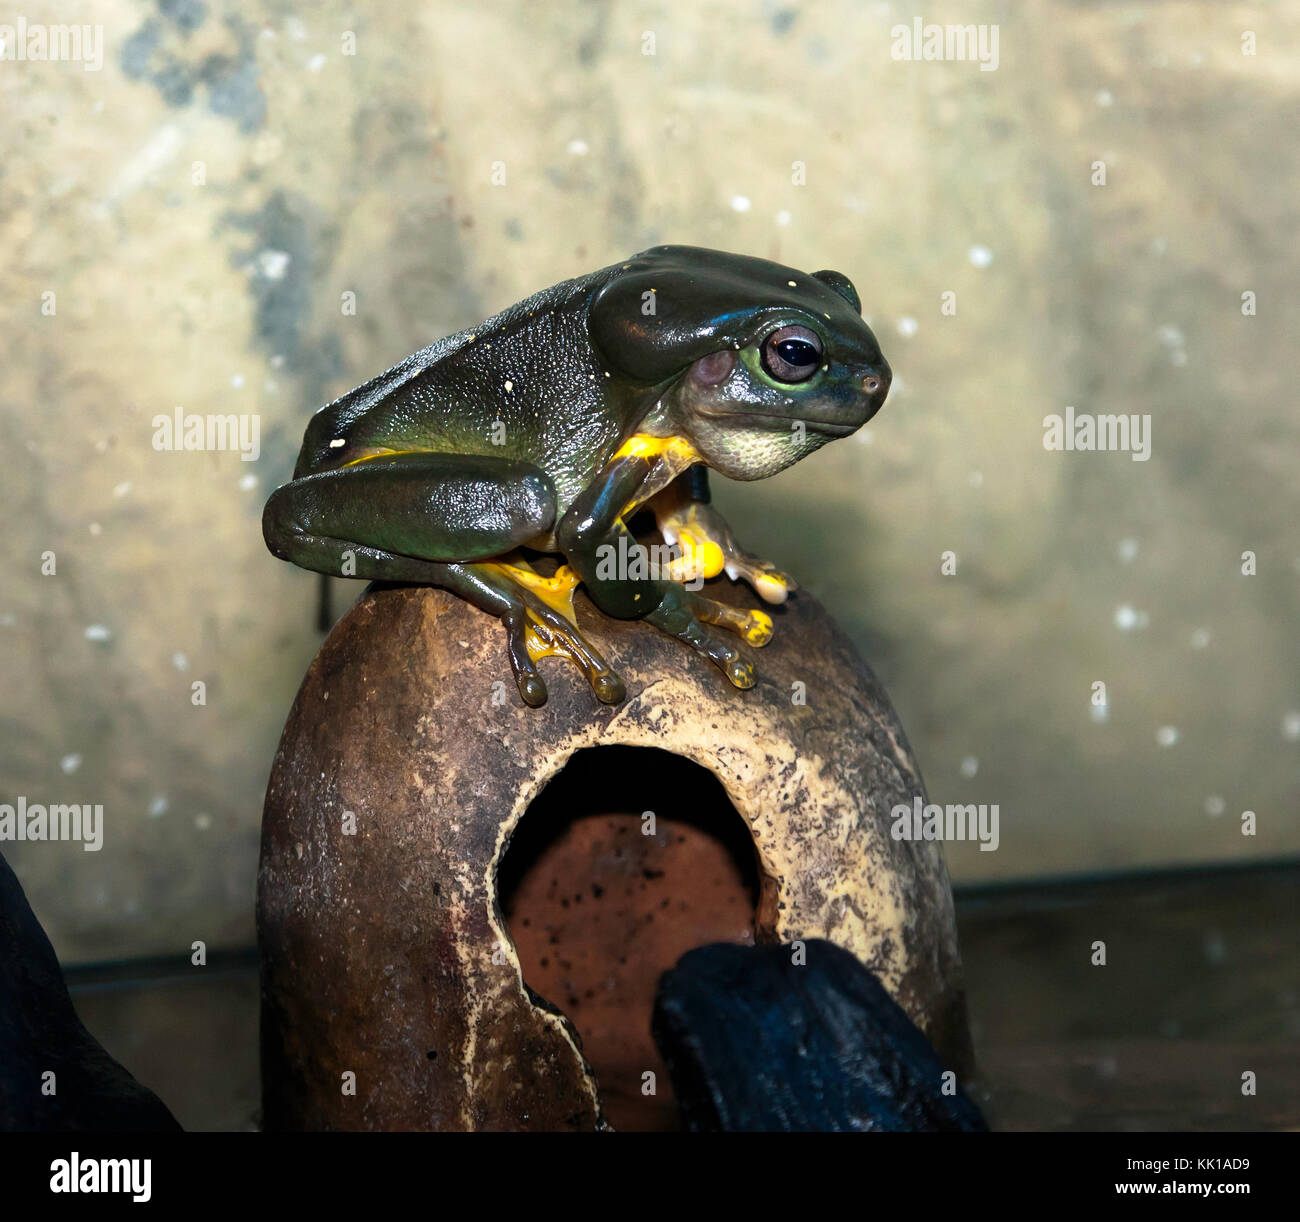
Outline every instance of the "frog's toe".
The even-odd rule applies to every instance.
[[[733,559],[726,567],[727,575],[734,580],[746,580],[764,602],[776,605],[786,602],[790,593],[799,587],[794,579],[768,562],[751,557]]]
[[[748,644],[754,647],[763,647],[771,641],[773,634],[773,621],[769,615],[757,609],[743,611],[724,604],[698,597],[694,605],[695,614],[705,622],[725,627],[735,632]]]
[[[592,677],[591,686],[594,693],[601,702],[608,704],[617,704],[626,698],[626,688],[621,678],[612,671],[607,671]]]
[[[737,656],[729,661],[723,669],[728,679],[736,688],[744,690],[753,687],[756,681],[756,673],[753,666],[748,662]]]
[[[517,616],[506,619],[508,652],[514,677],[522,700],[528,707],[537,708],[545,704],[548,698],[547,687],[536,666],[529,648],[528,622],[526,615],[521,613]]]
[[[752,687],[756,681],[755,669],[740,654],[736,648],[708,630],[701,621],[720,623],[735,628],[737,621],[746,620],[746,614],[699,597],[679,598],[670,600],[646,617],[648,621],[681,640],[714,663],[734,686],[744,689]]]

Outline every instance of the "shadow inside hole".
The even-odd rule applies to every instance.
[[[760,878],[757,856],[750,831],[713,773],[686,759],[655,748],[612,746],[579,750],[526,810],[500,862],[497,877],[498,898],[529,988],[568,1016],[582,1038],[583,1052],[596,1075],[606,1119],[618,1130],[677,1129],[679,1116],[667,1074],[649,1032],[657,979],[689,949],[715,941],[753,944]],[[653,1073],[654,1094],[647,1093],[647,1073]]]

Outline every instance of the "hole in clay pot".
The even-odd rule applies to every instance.
[[[760,873],[751,833],[714,774],[687,759],[653,748],[610,746],[577,751],[526,810],[498,866],[498,898],[529,988],[564,1013],[581,1035],[583,1051],[596,1076],[606,1120],[618,1130],[658,1130],[679,1128],[678,1112],[667,1073],[649,1032],[653,998],[659,977],[689,949],[715,941],[754,942]],[[655,1074],[655,1095],[642,1094],[645,1073]],[[644,834],[646,810],[654,812],[653,834]]]

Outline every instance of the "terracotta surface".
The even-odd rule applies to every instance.
[[[499,894],[527,986],[561,1007],[580,1033],[584,1052],[598,1079],[607,1120],[618,1129],[677,1128],[678,1114],[667,1073],[650,1034],[650,1017],[657,981],[687,950],[716,941],[753,944],[758,876],[753,840],[716,779],[697,765],[652,748],[607,747],[578,753],[530,808],[511,842],[498,877]],[[602,813],[601,787],[621,770],[636,775],[646,806],[635,811]],[[652,823],[644,818],[647,808],[656,812]]]
[[[364,598],[330,635],[301,687],[273,769],[264,816],[258,916],[263,963],[264,1110],[267,1128],[406,1129],[592,1129],[602,1124],[597,1087],[569,1020],[529,995],[498,901],[496,873],[505,846],[523,814],[577,750],[614,745],[660,748],[712,771],[753,838],[760,873],[755,932],[761,941],[826,936],[865,961],[952,1064],[964,1071],[969,1059],[951,896],[938,847],[890,839],[889,808],[924,791],[888,698],[845,639],[808,595],[777,612],[775,641],[760,654],[758,686],[741,693],[679,643],[643,624],[601,620],[579,599],[579,616],[628,683],[629,700],[616,708],[598,705],[577,673],[554,661],[546,671],[552,699],[541,711],[523,708],[510,684],[500,625],[439,590],[394,588]],[[599,813],[645,810],[646,773],[624,768],[593,794]],[[672,879],[663,898],[694,896],[694,873]],[[738,593],[724,580],[712,592],[734,602]],[[342,1091],[346,1073],[356,1074],[355,1095]],[[356,835],[343,834],[348,811],[355,814]]]

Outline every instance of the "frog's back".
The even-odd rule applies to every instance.
[[[294,476],[331,469],[386,453],[416,451],[493,455],[533,462],[553,477],[562,493],[573,494],[589,474],[587,455],[601,456],[616,444],[629,422],[610,409],[609,374],[602,366],[587,334],[587,302],[620,266],[616,265],[544,290],[472,328],[437,341],[317,411],[308,425]]]

